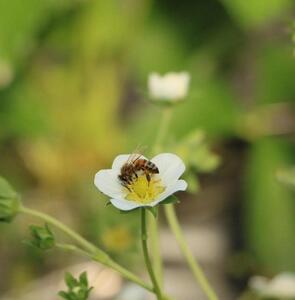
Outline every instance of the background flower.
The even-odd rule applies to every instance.
[[[252,289],[256,291],[260,294],[265,297],[269,297],[293,299],[295,298],[295,274],[291,273],[282,273],[269,280],[266,277],[256,276],[251,279],[249,284]]]
[[[149,75],[148,82],[149,93],[151,98],[157,100],[168,100],[177,101],[181,100],[187,96],[190,78],[189,73],[185,72],[175,73],[177,72],[171,72],[162,76],[157,73],[152,73]]]

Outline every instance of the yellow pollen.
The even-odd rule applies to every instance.
[[[148,179],[147,181],[146,175],[140,175],[137,179],[132,182],[132,184],[128,185],[129,190],[125,198],[128,200],[134,201],[141,204],[148,204],[154,201],[158,195],[162,193],[165,189],[160,179],[156,177],[152,176],[149,182]]]

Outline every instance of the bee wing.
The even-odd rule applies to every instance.
[[[130,154],[130,155],[127,161],[127,164],[133,163],[139,159],[142,155],[143,154],[134,153]]]
[[[143,152],[145,151],[147,147],[145,146],[138,145],[129,157],[127,161],[127,163],[133,163],[139,159],[143,156]]]

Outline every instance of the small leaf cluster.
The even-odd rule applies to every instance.
[[[215,170],[219,166],[220,162],[219,156],[212,152],[209,148],[204,132],[200,130],[194,130],[183,138],[180,142],[175,143],[172,147],[174,148],[174,152],[180,156],[184,161],[187,168],[185,173],[184,178],[188,183],[188,191],[192,193],[198,192],[199,188],[198,177],[197,179],[196,173],[209,173]]]
[[[20,204],[19,196],[17,193],[11,186],[4,178],[0,177],[0,222],[11,222],[13,219],[17,214],[19,210]]]
[[[80,275],[78,279],[74,278],[72,274],[68,272],[65,275],[65,282],[68,288],[68,291],[61,291],[57,294],[62,298],[68,300],[87,300],[89,296],[90,292],[93,288],[94,287],[89,287],[88,284],[87,274],[88,273],[84,272]]]
[[[52,232],[47,224],[46,223],[43,227],[35,225],[31,225],[30,227],[31,237],[32,235],[32,240],[28,241],[28,245],[29,244],[39,249],[44,250],[48,250],[54,247],[55,245],[55,238]]]

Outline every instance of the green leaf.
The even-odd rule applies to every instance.
[[[60,291],[58,294],[59,296],[67,300],[71,300],[69,295],[65,292],[64,291]]]
[[[174,195],[172,195],[170,196],[161,202],[161,204],[173,204],[178,203],[180,202],[176,196]]]
[[[16,192],[11,186],[4,178],[0,176],[0,198],[12,198],[17,197],[17,193]]]
[[[44,227],[43,227],[35,225],[32,225],[29,227],[31,232],[32,240],[28,242],[31,245],[39,249],[44,250],[48,250],[54,247],[55,245],[55,240],[54,236],[49,227],[46,223]]]
[[[67,272],[65,275],[65,281],[67,285],[70,289],[72,289],[77,286],[79,285],[78,281],[75,279],[71,273]]]
[[[9,222],[17,215],[20,205],[20,198],[18,194],[4,178],[0,176],[0,222]]]
[[[147,211],[148,210],[156,219],[158,215],[158,207],[156,206],[152,207],[146,207]]]
[[[232,14],[236,21],[246,28],[253,28],[263,24],[287,11],[291,6],[292,0],[250,0],[246,1],[242,0],[224,0],[223,2],[229,13]]]
[[[84,272],[79,276],[79,279],[80,283],[87,287],[88,285],[87,274],[88,273]]]
[[[72,274],[68,272],[65,275],[65,281],[68,288],[68,291],[61,291],[57,294],[61,297],[68,300],[87,300],[89,296],[89,294],[93,288],[91,286],[89,289],[88,284],[87,274],[88,273],[84,272],[80,274],[79,279],[74,278]]]

